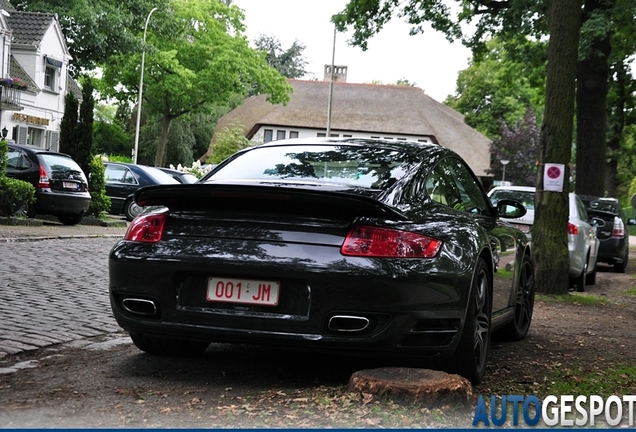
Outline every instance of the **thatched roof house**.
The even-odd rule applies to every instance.
[[[410,140],[436,143],[454,150],[464,158],[478,176],[487,177],[486,171],[490,166],[489,139],[466,124],[461,114],[429,97],[418,87],[390,85],[360,84],[333,82],[330,135],[343,137],[354,136]],[[230,125],[241,123],[248,140],[260,134],[264,142],[285,138],[326,136],[330,81],[313,81],[289,80],[294,92],[286,106],[267,103],[265,94],[245,99],[243,104],[220,119],[210,145],[210,149],[214,146],[216,135]],[[210,154],[209,149],[203,160]]]

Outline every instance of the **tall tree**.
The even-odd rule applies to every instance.
[[[459,72],[457,80],[456,94],[447,98],[445,103],[465,115],[465,122],[493,140],[501,137],[499,124],[503,122],[508,125],[513,125],[524,119],[529,108],[534,112],[542,115],[545,97],[545,67],[547,60],[546,43],[526,40],[514,49],[498,39],[493,39],[486,44],[486,50],[478,57],[473,58],[467,68]],[[520,55],[520,50],[526,54]]]
[[[577,193],[591,195],[604,196],[606,190],[604,164],[598,162],[604,160],[606,155],[607,109],[608,78],[609,68],[611,21],[609,12],[614,4],[614,0],[585,0],[585,4],[582,19],[584,23],[581,34],[581,51],[577,69],[577,126],[576,167],[577,173],[575,187]]]
[[[508,160],[506,180],[515,185],[534,186],[536,181],[537,165],[540,155],[540,131],[534,111],[529,107],[524,117],[511,126],[500,120],[501,137],[492,141],[491,148],[491,168],[486,171],[490,174],[494,174],[495,178],[503,178],[503,166],[500,160]]]
[[[147,12],[153,7],[163,8],[167,0],[128,0],[124,2],[112,0],[12,0],[15,9],[33,12],[41,12],[56,13],[66,39],[71,56],[71,72],[77,76],[83,71],[92,70],[99,65],[106,63],[111,55],[119,53],[139,52],[141,48],[141,41],[139,33],[143,28]]]
[[[552,2],[549,13],[550,29],[544,121],[541,129],[539,169],[537,179],[537,192],[535,196],[535,216],[532,232],[534,246],[532,250],[535,266],[535,275],[537,291],[553,294],[567,294],[569,285],[569,256],[566,231],[569,210],[568,199],[569,186],[568,181],[564,181],[564,191],[544,191],[543,167],[548,163],[562,164],[565,168],[564,179],[569,179],[568,165],[570,161],[574,111],[576,70],[578,54],[579,33],[581,20],[580,0],[561,0]]]
[[[78,114],[79,106],[79,102],[76,96],[72,92],[68,92],[64,99],[64,113],[60,123],[60,132],[59,147],[60,151],[68,154],[72,156],[75,154],[75,146],[77,141],[76,136],[77,125],[79,118]]]
[[[77,141],[75,147],[75,153],[74,158],[86,174],[91,172],[91,164],[93,153],[93,134],[94,112],[95,102],[93,93],[94,89],[91,78],[85,77],[82,81],[82,101],[79,108],[79,121],[77,124],[75,138]]]
[[[229,7],[217,0],[193,0],[186,2],[174,0],[166,10],[157,12],[153,17],[157,22],[157,31],[147,30],[146,69],[144,73],[143,105],[149,116],[158,114],[161,118],[161,130],[154,162],[154,166],[163,166],[166,158],[169,132],[173,120],[184,115],[196,113],[207,113],[219,106],[229,105],[237,94],[245,96],[249,92],[269,94],[268,100],[273,103],[287,103],[291,87],[283,76],[266,64],[264,56],[250,47],[244,34],[243,13],[237,6]],[[112,57],[104,67],[104,80],[112,90],[112,95],[122,99],[135,100],[138,90],[140,56],[120,55]]]
[[[291,46],[286,50],[283,49],[279,40],[273,36],[260,35],[254,42],[255,48],[266,53],[266,60],[269,65],[277,70],[279,73],[288,78],[299,78],[305,75],[307,62],[302,56],[305,46],[296,39]]]

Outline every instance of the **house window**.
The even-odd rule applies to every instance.
[[[43,148],[43,130],[35,128],[28,128],[27,137],[27,143],[28,145],[32,145]]]
[[[57,69],[54,67],[48,66],[45,68],[44,87],[44,88],[52,91],[56,91],[56,79]]]
[[[299,132],[297,131],[290,131],[290,138],[298,138],[299,136]]]
[[[265,129],[264,132],[264,143],[271,142],[273,139],[273,130],[269,129]]]
[[[317,137],[326,137],[326,133],[317,133]]]
[[[277,133],[277,140],[282,140],[286,138],[286,131],[284,130],[278,130]]]
[[[339,137],[339,134],[332,134],[334,133],[330,134],[330,137]]]
[[[349,138],[353,136],[349,134],[348,134],[343,134],[344,139],[345,138]]]

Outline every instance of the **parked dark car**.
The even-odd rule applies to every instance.
[[[88,189],[87,177],[78,164],[68,155],[61,153],[53,152],[34,146],[10,143],[8,147],[8,162],[6,172],[7,176],[31,183],[36,189],[35,195],[36,199],[35,203],[18,209],[16,215],[34,217],[38,214],[57,216],[61,223],[68,225],[74,225],[80,222],[88,209],[91,199]]]
[[[498,222],[498,216],[519,217],[526,211],[520,203],[503,199],[493,208],[481,185],[464,161],[450,150],[438,145],[404,141],[327,138],[282,140],[246,149],[225,160],[201,184],[147,187],[135,192],[135,201],[148,209],[131,223],[124,238],[112,248],[109,258],[109,291],[113,314],[138,348],[149,353],[188,354],[204,352],[211,342],[270,344],[304,348],[417,356],[422,361],[441,353],[444,367],[479,383],[485,371],[492,332],[499,329],[515,341],[525,337],[531,323],[535,291],[530,247],[525,234],[508,224]]]
[[[111,198],[111,207],[109,213],[118,215],[123,213],[128,221],[132,221],[144,209],[136,204],[133,199],[133,195],[140,187],[163,184],[180,184],[173,177],[157,168],[147,166],[128,163],[114,162],[104,162],[105,166],[106,194]]]
[[[197,182],[198,178],[193,174],[189,172],[181,171],[175,169],[165,168],[160,168],[160,170],[167,174],[171,176],[180,183],[185,184],[192,184]]]
[[[579,195],[585,206],[589,216],[595,220],[595,224],[597,228],[597,236],[600,243],[598,255],[598,262],[607,263],[613,265],[614,271],[618,273],[624,273],[628,262],[629,254],[629,234],[627,226],[633,224],[626,217],[620,204],[616,198],[585,195]]]

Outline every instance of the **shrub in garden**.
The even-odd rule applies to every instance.
[[[25,216],[27,213],[28,205],[35,201],[35,189],[30,183],[20,180],[10,178],[6,176],[8,146],[6,140],[0,139],[0,215],[5,217],[12,216],[21,210]]]
[[[101,213],[109,210],[111,205],[110,197],[106,196],[105,183],[105,167],[102,161],[101,155],[96,155],[91,160],[89,165],[90,169],[89,182],[89,190],[91,197],[91,201],[88,209],[87,214],[99,217]]]

